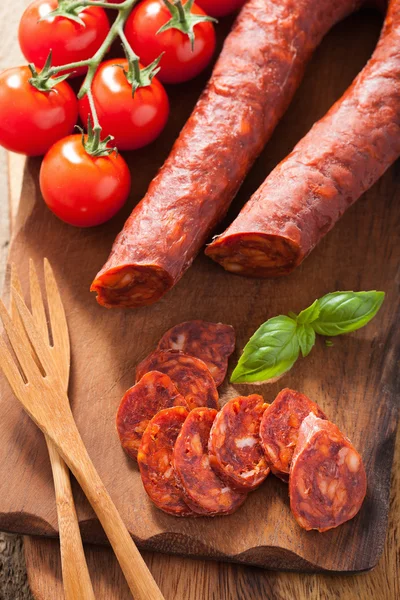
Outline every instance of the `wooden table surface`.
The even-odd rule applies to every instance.
[[[302,574],[269,572],[257,569],[201,560],[193,560],[159,554],[144,553],[144,557],[167,599],[186,600],[256,600],[267,599],[288,600],[293,598],[315,600],[337,598],[341,600],[354,599],[394,600],[400,598],[400,436],[398,435],[392,475],[391,502],[388,533],[383,556],[379,564],[372,572],[349,576],[306,575]],[[25,540],[28,575],[34,597],[38,599],[57,600],[62,598],[61,584],[55,561],[57,557],[57,545],[53,542],[30,539]],[[2,201],[0,205],[0,289],[2,285],[8,245],[11,233],[12,220],[18,205],[24,161],[23,157],[8,154],[1,150],[0,161],[0,190]],[[28,0],[13,0],[13,3],[2,3],[0,7],[2,30],[0,40],[0,69],[22,62],[16,39],[18,19]],[[7,589],[0,587],[0,599],[21,600],[27,597],[15,583],[15,590],[9,582]],[[21,564],[13,565],[10,556],[4,557],[2,538],[0,533],[0,572],[9,569],[21,570]],[[92,553],[98,568],[107,557],[108,549]],[[114,579],[115,586],[119,584],[119,572],[115,569],[102,574],[102,579],[107,580],[108,575]],[[108,597],[100,593],[107,588],[99,580],[96,584],[99,599]],[[17,554],[16,560],[20,562],[22,558]]]

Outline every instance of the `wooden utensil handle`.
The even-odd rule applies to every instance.
[[[114,551],[135,600],[165,600],[133,541],[114,504],[98,474],[89,456],[71,415],[71,421],[67,427],[64,420],[64,436],[58,436],[55,440],[56,446],[79,483],[97,515]]]
[[[65,600],[95,600],[95,597],[86,561],[72,492],[68,467],[60,456],[52,440],[45,435],[52,469],[54,483],[59,530],[63,584]]]

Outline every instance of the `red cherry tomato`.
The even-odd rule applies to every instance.
[[[214,52],[216,43],[214,27],[211,22],[202,22],[194,26],[195,43],[193,51],[188,35],[174,28],[158,34],[157,32],[172,16],[162,0],[144,0],[133,11],[127,21],[125,28],[125,33],[132,47],[144,65],[148,65],[165,51],[160,63],[161,70],[158,75],[159,80],[168,83],[177,83],[189,80],[198,75],[209,63]],[[204,11],[194,3],[191,13],[205,15]]]
[[[101,65],[95,76],[92,87],[94,101],[99,121],[103,129],[103,134],[114,136],[113,144],[120,150],[130,150],[140,148],[154,141],[159,135],[167,122],[169,111],[169,104],[167,95],[162,85],[157,79],[153,78],[150,86],[138,88],[132,98],[132,86],[124,75],[124,70],[128,71],[128,61],[124,59],[111,59]],[[79,111],[82,122],[85,126],[91,113],[87,96],[79,101]]]
[[[78,113],[78,102],[70,85],[64,81],[58,84],[53,90],[44,92],[38,90],[29,83],[32,74],[27,66],[9,69],[0,73],[0,145],[11,151],[32,156],[42,155],[59,139],[71,133],[77,121]]]
[[[120,154],[113,153],[107,156],[95,157],[88,154],[83,147],[80,135],[72,135],[60,140],[48,151],[43,160],[40,172],[40,186],[43,197],[47,205],[54,214],[62,220],[69,224],[80,227],[89,227],[98,225],[107,221],[117,213],[125,202],[129,194],[131,180],[128,166]]]
[[[52,51],[52,65],[58,66],[91,58],[102,44],[110,29],[108,18],[103,8],[91,6],[83,9],[78,15],[85,24],[84,26],[65,17],[59,16],[41,20],[46,15],[58,7],[58,0],[35,0],[27,8],[23,14],[19,26],[19,41],[22,52],[27,60],[34,63],[38,67],[43,67],[51,49]],[[74,69],[73,76],[82,74],[86,72],[86,68]]]
[[[197,4],[204,10],[206,14],[215,17],[220,17],[228,15],[240,9],[244,5],[246,0],[197,0]]]

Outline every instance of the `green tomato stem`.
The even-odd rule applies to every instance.
[[[121,27],[118,32],[120,38],[124,47],[128,60],[133,66],[135,79],[140,82],[141,77],[139,61],[139,58],[133,50],[130,44],[125,35],[123,27]]]
[[[123,5],[127,5],[126,0],[124,3],[118,4],[109,3],[105,1],[89,0],[76,0],[75,2],[71,2],[70,7],[72,9],[78,8],[82,7],[83,8],[91,6],[100,7],[107,9],[112,9],[119,10],[125,6]]]
[[[102,129],[99,122],[97,112],[95,106],[92,90],[90,88],[87,93],[87,95],[91,112],[93,120],[93,132],[94,132],[97,145],[100,140],[101,129]]]
[[[93,6],[116,9],[118,14],[101,46],[95,53],[92,58],[76,62],[63,65],[50,67],[48,73],[49,77],[56,75],[61,71],[69,71],[83,67],[88,67],[87,73],[78,94],[79,100],[87,94],[91,110],[93,121],[93,130],[96,140],[100,141],[101,135],[101,127],[93,99],[92,88],[93,79],[100,65],[113,42],[119,37],[121,40],[127,52],[132,59],[135,69],[140,77],[139,59],[133,51],[124,33],[124,25],[134,6],[137,4],[138,0],[126,0],[120,4],[114,4],[105,2],[90,0],[77,0],[68,5],[69,10],[81,7]]]

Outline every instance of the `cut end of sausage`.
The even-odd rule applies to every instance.
[[[206,255],[220,264],[225,270],[235,274],[250,277],[277,277],[287,275],[302,261],[298,245],[288,238],[282,236],[259,233],[241,233],[234,234],[223,234],[209,245],[205,251]]]
[[[91,286],[90,291],[97,293],[97,302],[101,305],[107,308],[135,308],[152,304],[161,298],[173,285],[173,281],[169,274],[163,269],[156,266],[126,265],[122,267],[113,268],[102,271],[97,275]]]

